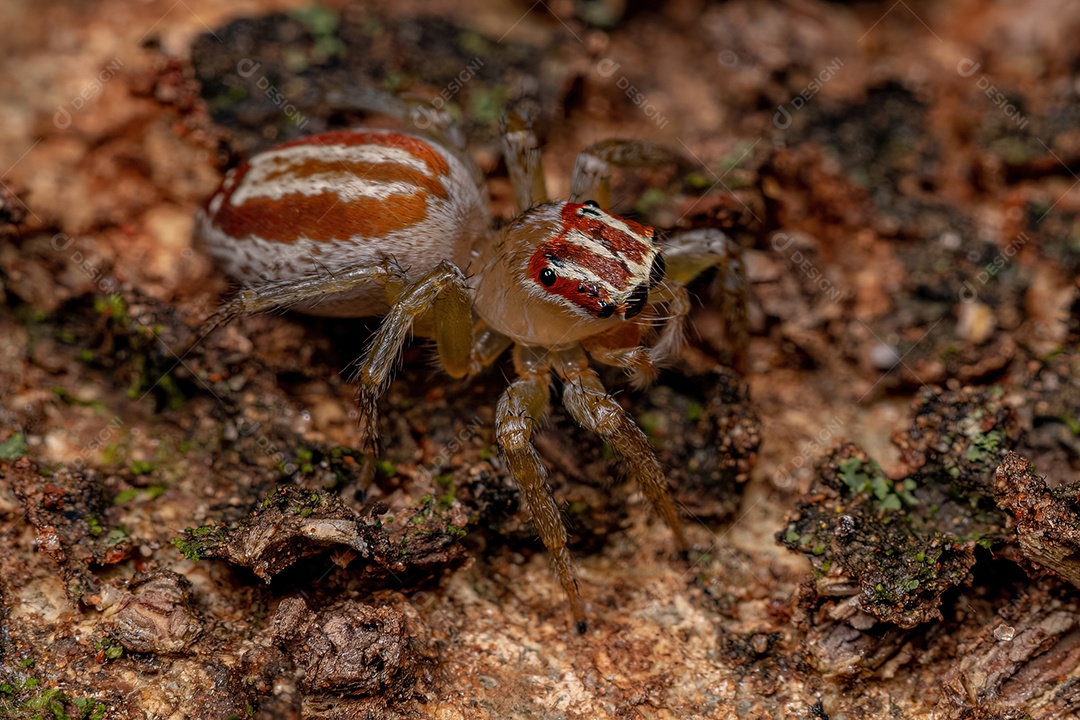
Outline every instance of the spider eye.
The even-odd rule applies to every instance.
[[[643,282],[635,288],[628,299],[624,315],[627,320],[638,315],[644,308],[648,300],[648,289]]]
[[[599,209],[600,207],[599,203],[597,201],[593,200],[586,200],[583,204],[587,206]]]
[[[665,276],[666,270],[666,263],[662,255],[657,255],[653,261],[650,269],[649,284],[650,289],[654,288],[662,282]]]
[[[541,284],[542,284],[546,287],[551,287],[555,282],[557,278],[556,272],[549,267],[544,267],[539,273],[538,278]]]
[[[613,314],[615,309],[615,305],[604,301],[600,301],[598,306],[597,317],[601,319],[605,319],[611,317]]]

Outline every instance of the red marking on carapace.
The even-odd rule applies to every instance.
[[[619,217],[635,235],[648,237],[650,241],[644,241],[635,236],[617,229],[590,215],[579,215],[583,204],[567,203],[562,210],[562,225],[567,230],[576,229],[594,238],[614,254],[624,256],[633,262],[641,264],[652,248],[651,238],[653,234],[653,229],[622,217]]]
[[[566,239],[565,233],[538,246],[531,259],[529,271],[532,277],[538,281],[540,270],[547,266],[549,258],[557,259],[568,265],[579,267],[590,271],[603,281],[620,291],[629,287],[631,274],[624,262],[615,258],[598,255],[587,248]],[[559,268],[553,265],[553,269],[558,273]],[[575,287],[580,281],[574,280]]]
[[[329,150],[334,146],[344,146],[349,147],[365,145],[374,145],[402,149],[423,161],[434,175],[445,175],[449,173],[449,167],[445,158],[426,141],[412,136],[396,133],[358,132],[350,130],[330,131],[288,142],[273,149],[280,149],[304,145],[311,145]]]
[[[239,207],[229,204],[227,195],[218,212],[210,218],[215,226],[232,238],[243,239],[253,235],[272,242],[291,243],[303,236],[320,243],[347,239],[354,236],[379,238],[422,222],[427,216],[428,196],[422,192],[409,195],[391,195],[383,199],[361,197],[348,202],[340,200],[335,192],[316,195],[288,194],[278,198],[252,198]]]
[[[449,197],[449,192],[441,180],[411,167],[397,163],[389,162],[382,163],[348,162],[331,158],[306,158],[299,162],[288,162],[288,158],[272,158],[273,163],[282,167],[278,170],[272,170],[265,177],[265,182],[272,182],[286,177],[309,178],[319,175],[340,175],[344,183],[357,180],[384,183],[402,182],[411,184],[421,188],[431,195],[445,199]]]
[[[559,268],[550,262],[550,256],[544,252],[544,248],[558,242],[557,239],[543,245],[535,252],[530,261],[528,271],[533,280],[547,291],[560,296],[595,315],[599,314],[602,302],[611,303],[611,298],[606,289],[592,284],[584,293],[578,289],[584,284],[578,279],[563,277],[559,272]],[[556,280],[548,287],[539,282],[539,274],[547,266],[556,272]]]

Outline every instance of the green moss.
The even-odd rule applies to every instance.
[[[704,410],[703,406],[695,401],[691,401],[688,405],[686,415],[688,420],[692,422],[697,422],[703,416]]]
[[[185,528],[185,536],[174,537],[171,542],[182,554],[186,558],[190,560],[198,560],[207,555],[219,545],[227,539],[224,529],[209,525],[195,528]]]
[[[153,472],[155,468],[155,464],[149,461],[133,461],[129,467],[131,473],[138,476],[147,475]]]
[[[115,294],[104,296],[95,297],[94,304],[94,310],[100,315],[110,318],[115,322],[121,324],[127,324],[130,320],[127,311],[126,303],[121,295]]]
[[[339,58],[345,56],[346,48],[344,43],[337,35],[340,20],[337,14],[331,10],[318,6],[295,9],[289,14],[292,18],[303,24],[315,40],[315,46],[312,59],[320,63],[332,58]]]
[[[61,400],[65,405],[74,406],[89,407],[101,410],[105,408],[104,402],[94,400],[83,400],[74,396],[64,388],[57,386],[51,387],[51,392]]]
[[[16,433],[0,444],[0,459],[14,459],[25,456],[28,452],[28,448],[25,437],[22,433]]]
[[[473,96],[470,105],[470,113],[478,123],[489,125],[496,123],[501,116],[508,99],[508,88],[504,85],[499,85],[487,90],[481,91]]]

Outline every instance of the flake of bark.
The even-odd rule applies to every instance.
[[[1017,537],[1024,556],[1040,566],[1050,569],[1074,585],[1080,588],[1080,485],[1073,484],[1049,490],[1044,479],[1032,473],[1031,462],[1018,454],[1009,452],[997,469],[995,490],[999,507],[1012,515]]]
[[[1038,711],[1037,717],[1073,717],[1080,707],[1080,616],[1075,602],[1056,599],[1052,590],[1033,588],[1031,592],[1022,594],[1010,605],[1005,606],[970,639],[958,648],[956,665],[944,676],[943,685],[960,711],[956,716],[961,719],[1031,717],[1027,714],[1009,715],[1007,709],[1021,707]]]
[[[121,562],[131,554],[134,544],[122,528],[109,526],[108,514],[111,506],[104,497],[98,475],[94,472],[62,467],[50,474],[43,474],[36,465],[25,457],[9,463],[0,463],[0,478],[8,481],[22,504],[27,520],[36,530],[38,547],[58,565],[69,601],[93,606],[100,602],[100,583],[91,570],[91,565],[108,565]]]
[[[191,607],[191,584],[185,577],[169,571],[160,571],[155,573],[137,574],[121,597],[118,603],[106,612],[111,616],[106,625],[108,634],[128,650],[136,652],[177,653],[187,650],[202,632],[201,622]]]
[[[410,570],[428,570],[458,563],[464,558],[464,550],[457,541],[464,532],[465,519],[460,511],[434,509],[434,501],[425,501],[398,514],[393,525],[385,525],[378,519],[364,518],[345,506],[335,497],[294,487],[284,487],[273,492],[246,518],[233,527],[207,526],[188,530],[173,542],[189,558],[221,559],[249,568],[266,581],[301,559],[336,550],[338,563],[344,566],[358,556],[366,561],[361,570],[370,577],[382,577]]]
[[[349,600],[313,613],[301,598],[287,598],[280,604],[274,622],[275,630],[274,641],[303,673],[302,687],[308,692],[320,695],[378,696],[385,701],[402,701],[412,697],[418,681],[429,681],[436,655],[426,626],[409,604],[375,606]]]

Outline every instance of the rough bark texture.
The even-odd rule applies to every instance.
[[[829,3],[677,0],[658,8],[643,2],[328,2],[320,10],[292,0],[13,3],[0,24],[4,121],[0,126],[0,717],[19,718],[702,718],[1080,718],[1080,286],[1079,6],[1065,0]],[[663,228],[721,227],[742,246],[750,285],[750,351],[740,359],[718,307],[721,278],[695,281],[690,347],[652,390],[632,391],[618,371],[603,378],[648,434],[669,474],[693,550],[685,560],[606,448],[554,406],[536,443],[571,531],[590,631],[580,638],[491,432],[495,404],[512,371],[507,361],[466,382],[433,371],[425,345],[414,343],[381,405],[382,456],[357,452],[349,372],[375,325],[286,314],[245,318],[205,335],[202,325],[232,287],[191,239],[193,213],[239,159],[278,142],[329,128],[394,124],[350,108],[349,94],[367,86],[416,95],[459,110],[499,222],[514,212],[496,135],[501,107],[522,94],[536,104],[551,194],[567,196],[575,152],[610,136],[657,141],[685,156],[671,167],[617,173],[616,209]],[[745,359],[745,375],[723,368]]]

